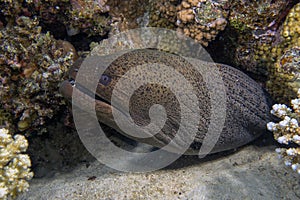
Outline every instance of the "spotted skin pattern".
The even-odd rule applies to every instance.
[[[106,81],[104,85],[100,80],[97,87],[96,93],[101,99],[96,100],[96,111],[99,121],[115,129],[124,135],[140,142],[152,145],[156,147],[162,147],[169,143],[175,135],[180,125],[181,118],[179,102],[173,92],[163,85],[152,83],[145,84],[138,88],[130,98],[130,115],[136,124],[141,125],[146,125],[150,123],[149,112],[150,107],[155,104],[160,104],[165,108],[167,115],[166,123],[160,132],[150,138],[135,138],[123,132],[118,127],[114,121],[110,102],[113,90],[120,77],[123,77],[127,71],[136,66],[146,64],[158,64],[172,67],[185,77],[185,78],[192,86],[198,98],[201,118],[199,122],[198,131],[194,140],[185,154],[197,154],[200,148],[209,126],[211,113],[211,104],[209,91],[202,75],[187,61],[183,58],[179,56],[159,51],[146,49],[147,50],[136,50],[125,54],[113,61],[111,65],[104,72],[105,77],[101,78]],[[272,102],[261,86],[248,76],[242,72],[232,67],[222,64],[218,64],[200,61],[201,65],[206,66],[217,67],[223,80],[226,92],[226,117],[224,126],[221,134],[216,144],[211,153],[213,153],[236,148],[250,142],[262,134],[266,132],[266,123],[271,120],[270,109]],[[69,81],[64,81],[61,86],[60,91],[67,99],[71,100],[72,92],[73,87]],[[137,70],[131,77],[125,77],[131,80],[138,78],[144,78],[148,75],[146,71]],[[70,71],[70,77],[75,80],[79,65],[75,65]],[[122,97],[118,102],[117,109],[123,110]],[[82,96],[86,96],[86,92],[82,91]],[[178,85],[178,87],[186,87],[183,85]],[[162,76],[159,72],[156,76]]]

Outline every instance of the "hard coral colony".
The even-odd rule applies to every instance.
[[[60,82],[65,73],[71,65],[76,55],[75,49],[67,42],[59,40],[55,40],[49,33],[43,34],[37,20],[33,20],[27,17],[19,17],[17,20],[17,26],[7,27],[0,30],[0,96],[1,100],[0,107],[0,118],[1,124],[7,127],[14,132],[17,131],[24,131],[30,128],[30,132],[34,131],[43,132],[45,121],[53,117],[59,110],[60,106],[64,105],[64,101],[57,89]]]
[[[279,143],[287,145],[292,145],[285,148],[276,148],[276,152],[280,154],[280,157],[284,159],[285,164],[292,167],[292,169],[296,171],[300,174],[300,129],[299,125],[300,115],[300,88],[298,91],[298,98],[291,101],[292,109],[288,107],[284,104],[277,104],[273,105],[271,112],[272,114],[281,119],[281,121],[277,123],[271,122],[267,123],[267,128],[274,133],[274,137]],[[293,145],[296,147],[291,147]]]
[[[12,137],[7,129],[2,128],[0,131],[0,199],[6,199],[9,197],[15,198],[21,192],[27,191],[29,185],[27,181],[33,177],[33,173],[30,171],[31,163],[30,159],[28,155],[23,153],[27,150],[28,144],[26,138],[22,135],[16,135]]]
[[[242,66],[244,70],[256,73],[256,69],[267,65],[269,71],[267,89],[277,100],[289,101],[299,87],[300,51],[300,2],[292,8],[286,18],[280,33],[281,40],[275,42],[276,31],[272,29],[272,23],[276,21],[287,7],[289,1],[273,1],[269,0],[257,1],[233,1],[223,0],[219,1],[205,0],[156,0],[144,1],[134,0],[130,1],[102,0],[95,1],[91,0],[25,0],[0,0],[0,100],[0,125],[8,128],[0,130],[0,199],[14,197],[19,193],[27,190],[28,186],[27,180],[31,179],[33,174],[29,169],[31,164],[28,155],[24,154],[28,145],[27,141],[24,136],[18,135],[12,137],[9,131],[14,133],[18,131],[29,134],[36,130],[39,134],[45,131],[45,122],[60,112],[65,103],[57,89],[63,77],[76,58],[76,51],[70,43],[56,39],[50,33],[54,35],[61,31],[53,30],[56,25],[66,31],[66,36],[73,36],[82,33],[87,35],[100,37],[138,27],[146,25],[174,29],[192,38],[207,47],[226,27],[231,26],[238,34],[237,48],[232,59],[236,65]],[[294,143],[295,147],[280,148],[276,150],[285,160],[285,164],[290,166],[300,174],[300,91],[298,91],[298,98],[291,101],[293,110],[282,104],[273,105],[272,113],[283,120],[278,123],[268,122],[268,129],[274,132],[275,139],[280,143],[289,145]],[[140,7],[137,11],[134,7]],[[253,64],[254,62],[263,64]]]
[[[228,10],[225,10],[224,8],[227,1],[222,1],[218,2],[207,0],[186,0],[179,2],[175,0],[168,1],[166,0],[160,1],[151,1],[150,11],[149,26],[161,27],[165,28],[176,29],[180,32],[194,39],[198,42],[205,46],[208,46],[209,42],[213,41],[216,37],[220,31],[224,30],[227,24],[226,18],[228,14]]]
[[[209,1],[202,0],[198,1],[192,0],[182,1],[180,5],[177,6],[177,22],[178,30],[188,36],[193,38],[197,41],[199,41],[202,45],[207,46],[210,41],[214,40],[219,32],[225,29],[227,22],[226,18],[229,12],[223,8],[226,1],[220,1],[220,3]]]
[[[300,86],[299,84],[300,62],[300,3],[298,3],[290,10],[283,24],[283,27],[280,33],[281,42],[273,46],[269,54],[270,63],[273,64],[269,68],[269,72],[267,85],[267,89],[270,94],[278,101],[283,103],[288,104],[292,98],[296,96],[297,91]]]

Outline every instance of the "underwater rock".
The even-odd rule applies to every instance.
[[[283,24],[280,34],[280,42],[274,45],[273,46],[269,54],[273,65],[269,65],[268,71],[269,71],[268,77],[267,88],[268,92],[279,102],[289,105],[291,99],[295,97],[299,88],[300,88],[299,82],[300,64],[300,3],[299,3],[293,7],[288,14]]]
[[[227,64],[232,65],[255,75],[267,77],[268,72],[268,67],[274,63],[270,59],[269,53],[272,49],[272,45],[277,42],[281,24],[283,23],[284,18],[293,5],[291,1],[280,0],[278,1],[265,0],[261,1],[249,1],[239,0],[237,1],[233,1],[229,4],[227,4],[229,11],[227,28],[224,31],[211,47],[212,48],[211,52],[218,52],[215,58],[217,62],[224,62]]]
[[[121,0],[110,0],[106,3],[110,8],[109,15],[112,17],[110,27],[111,25],[111,30],[109,34],[112,35],[117,34],[123,31],[140,27],[144,27],[148,22],[148,10],[150,6],[149,0],[131,0],[127,1]]]
[[[1,126],[5,125],[14,132],[19,131],[24,131],[29,134],[33,131],[41,132],[45,131],[43,126],[45,122],[57,114],[65,103],[64,100],[58,92],[58,87],[61,80],[70,66],[72,65],[77,56],[76,51],[72,45],[65,41],[56,40],[48,33],[41,33],[41,28],[38,24],[38,20],[32,20],[27,17],[21,17],[17,19],[18,26],[6,27],[0,30],[0,115]]]
[[[54,35],[61,38],[66,37],[66,33],[71,36],[80,33],[85,33],[90,36],[102,36],[107,34],[110,29],[109,25],[110,23],[110,18],[107,14],[110,8],[106,4],[106,0],[97,1],[89,0],[54,0],[50,1],[46,0],[32,1],[22,1],[24,0],[10,1],[0,0],[1,4],[0,5],[1,10],[0,12],[5,18],[1,20],[5,24],[14,24],[14,22],[19,16],[36,17],[41,22],[40,24],[45,30],[49,31]],[[64,31],[64,34],[60,33]]]

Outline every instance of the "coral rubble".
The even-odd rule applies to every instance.
[[[21,193],[28,190],[29,185],[27,181],[33,177],[33,173],[30,171],[31,163],[30,159],[28,155],[23,153],[27,150],[28,143],[25,137],[21,135],[15,135],[12,137],[7,129],[3,128],[0,131],[0,199],[6,199],[9,197],[15,198],[19,193]]]

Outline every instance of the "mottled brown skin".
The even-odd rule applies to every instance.
[[[109,104],[112,94],[112,90],[118,81],[131,67],[147,63],[160,63],[173,67],[181,73],[192,85],[196,91],[199,102],[199,106],[201,119],[196,137],[186,153],[189,154],[196,154],[200,148],[208,128],[211,110],[210,97],[206,86],[200,73],[193,68],[190,63],[178,56],[152,50],[137,50],[126,54],[116,59],[107,69],[104,74],[112,79],[108,85],[104,85],[99,82],[97,87],[96,94],[106,101],[96,100],[96,110],[99,121],[115,129],[121,133],[140,142],[146,143],[158,147],[162,147],[169,143],[176,133],[180,123],[180,112],[179,103],[174,95],[169,89],[157,84],[148,84],[139,88],[130,99],[130,113],[136,124],[141,125],[147,125],[150,121],[148,114],[151,105],[156,104],[160,104],[164,106],[168,118],[162,130],[153,137],[145,139],[137,138],[128,135],[120,130],[113,120],[111,105]],[[229,66],[221,64],[216,64],[221,74],[226,90],[227,97],[226,102],[226,117],[225,124],[219,139],[211,153],[232,149],[243,145],[253,140],[266,131],[266,123],[270,121],[270,109],[271,103],[261,86],[245,74],[238,70]],[[61,92],[67,99],[71,100],[72,92],[73,88],[69,81],[65,81],[60,88]],[[78,66],[74,66],[70,72],[70,77],[75,79]],[[82,98],[89,98],[86,92],[82,91]],[[117,105],[119,111],[123,109],[123,106],[121,103]],[[214,65],[211,63],[201,62],[202,65]],[[143,72],[142,76],[147,76],[147,72]],[[186,87],[181,85],[180,87]]]

